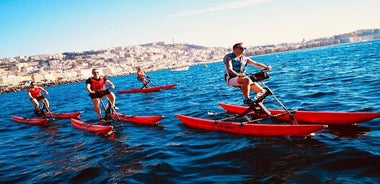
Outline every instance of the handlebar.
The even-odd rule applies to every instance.
[[[268,71],[270,70],[264,69],[259,72],[252,74],[249,76],[250,78],[253,82],[257,82],[262,81],[269,78],[270,77],[268,73]]]

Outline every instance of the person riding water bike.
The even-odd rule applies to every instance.
[[[247,49],[243,47],[243,43],[237,43],[233,45],[233,52],[226,55],[223,60],[225,67],[225,79],[228,85],[238,87],[240,87],[244,97],[243,103],[248,105],[254,102],[250,99],[250,90],[254,90],[257,94],[255,99],[257,99],[267,91],[255,82],[254,82],[244,73],[245,69],[248,64],[259,68],[271,71],[272,67],[252,60],[244,55],[244,50]]]
[[[145,77],[150,78],[150,76],[146,75],[145,72],[142,71],[140,67],[137,68],[137,74],[136,72],[137,78],[137,79],[143,83],[143,88],[150,88],[149,84],[147,83],[149,83],[146,79]]]
[[[48,91],[44,89],[44,88],[37,85],[36,84],[36,83],[32,81],[28,90],[28,95],[30,99],[34,106],[34,112],[35,116],[39,116],[44,115],[39,112],[39,101],[41,101],[44,103],[46,108],[49,109],[49,102],[41,93],[41,91],[44,92],[47,96],[48,92]]]
[[[104,97],[108,98],[111,103],[112,106],[117,109],[115,105],[115,101],[116,99],[115,94],[108,89],[107,90],[105,85],[107,84],[111,89],[115,88],[115,85],[109,80],[105,77],[100,77],[99,73],[97,69],[92,69],[92,74],[93,76],[87,79],[86,82],[86,88],[88,92],[94,106],[94,109],[100,121],[105,121],[101,114],[100,104],[101,100],[101,98],[105,98]]]

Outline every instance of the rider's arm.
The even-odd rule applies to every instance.
[[[265,65],[261,63],[251,60],[253,59],[248,58],[247,62],[249,62],[247,63],[256,67],[268,70],[271,70],[271,66]]]
[[[115,88],[115,86],[110,80],[106,80],[105,83],[109,85],[111,89]]]
[[[149,74],[148,76],[143,70],[142,72],[142,76],[145,77],[150,78]]]
[[[90,93],[94,93],[96,92],[92,90],[91,87],[91,79],[90,78],[86,80],[86,90]]]
[[[31,99],[35,98],[30,94],[32,93],[28,92],[28,95],[30,99]]]
[[[231,77],[235,77],[235,76],[237,77],[244,76],[244,74],[240,73],[234,71],[232,67],[232,61],[230,57],[226,56],[224,59],[224,63],[226,67],[228,74],[230,75],[232,74],[233,76]]]
[[[39,88],[46,94],[48,94],[48,91],[46,90],[42,87]]]
[[[91,84],[86,84],[86,90],[90,93],[94,93],[94,92],[91,88]]]
[[[143,79],[145,75],[146,74],[142,71],[138,71],[136,74],[138,79]]]

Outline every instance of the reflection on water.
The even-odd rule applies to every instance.
[[[370,128],[359,125],[347,125],[343,126],[329,126],[329,127],[326,132],[332,134],[336,136],[336,138],[359,138],[363,136],[370,131]]]
[[[331,126],[312,137],[260,137],[236,135],[220,132],[211,132],[186,127],[173,116],[178,113],[202,118],[219,119],[230,117],[216,104],[219,102],[237,104],[242,102],[240,89],[226,86],[223,77],[223,66],[221,62],[209,64],[207,68],[201,66],[191,66],[188,71],[174,72],[167,70],[148,72],[155,84],[162,85],[174,83],[179,84],[175,88],[151,94],[117,94],[117,105],[120,113],[136,115],[164,115],[159,127],[142,126],[128,123],[114,124],[116,132],[113,137],[105,137],[73,128],[68,120],[55,120],[42,127],[16,123],[10,119],[11,114],[29,117],[33,114],[33,108],[24,91],[0,95],[2,114],[0,130],[2,141],[0,145],[0,183],[190,183],[375,183],[379,181],[380,159],[379,144],[380,120],[378,119],[355,125],[335,127]],[[321,111],[380,111],[380,92],[378,88],[380,81],[379,53],[380,40],[315,49],[257,56],[253,59],[272,66],[271,77],[266,83],[289,109]],[[77,83],[47,87],[50,104],[53,110],[59,112],[82,111],[81,119],[89,122],[97,118],[83,83]],[[134,75],[109,78],[116,84],[118,90],[135,87],[138,82]],[[265,102],[269,108],[279,109],[278,104],[268,98]],[[247,73],[257,72],[250,66]]]

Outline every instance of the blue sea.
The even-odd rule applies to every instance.
[[[33,115],[33,107],[27,96],[27,91],[14,92],[0,95],[1,122],[0,133],[1,137],[0,152],[0,183],[312,183],[378,183],[380,179],[380,118],[356,125],[339,127],[331,127],[316,133],[315,137],[261,137],[237,135],[221,132],[210,132],[186,127],[174,117],[176,113],[211,119],[225,118],[229,116],[216,104],[220,102],[235,104],[243,104],[240,89],[227,86],[224,81],[224,68],[221,61],[212,64],[192,66],[187,71],[173,72],[169,70],[149,72],[153,85],[179,84],[175,88],[154,93],[116,94],[117,100],[118,112],[135,115],[164,115],[160,126],[144,126],[127,123],[115,124],[117,133],[114,140],[98,135],[73,128],[68,120],[53,120],[46,126],[35,126],[13,122],[10,115],[29,117]],[[264,82],[289,109],[321,111],[357,111],[380,112],[380,40],[371,41],[257,56],[251,57],[255,60],[272,66],[271,77]],[[83,82],[70,84],[46,87],[52,111],[59,112],[82,111],[82,120],[87,121],[97,119]],[[134,75],[109,78],[117,85],[114,91],[141,86]],[[269,108],[281,108],[269,95],[265,102]],[[246,73],[253,73],[260,70],[251,66]]]

